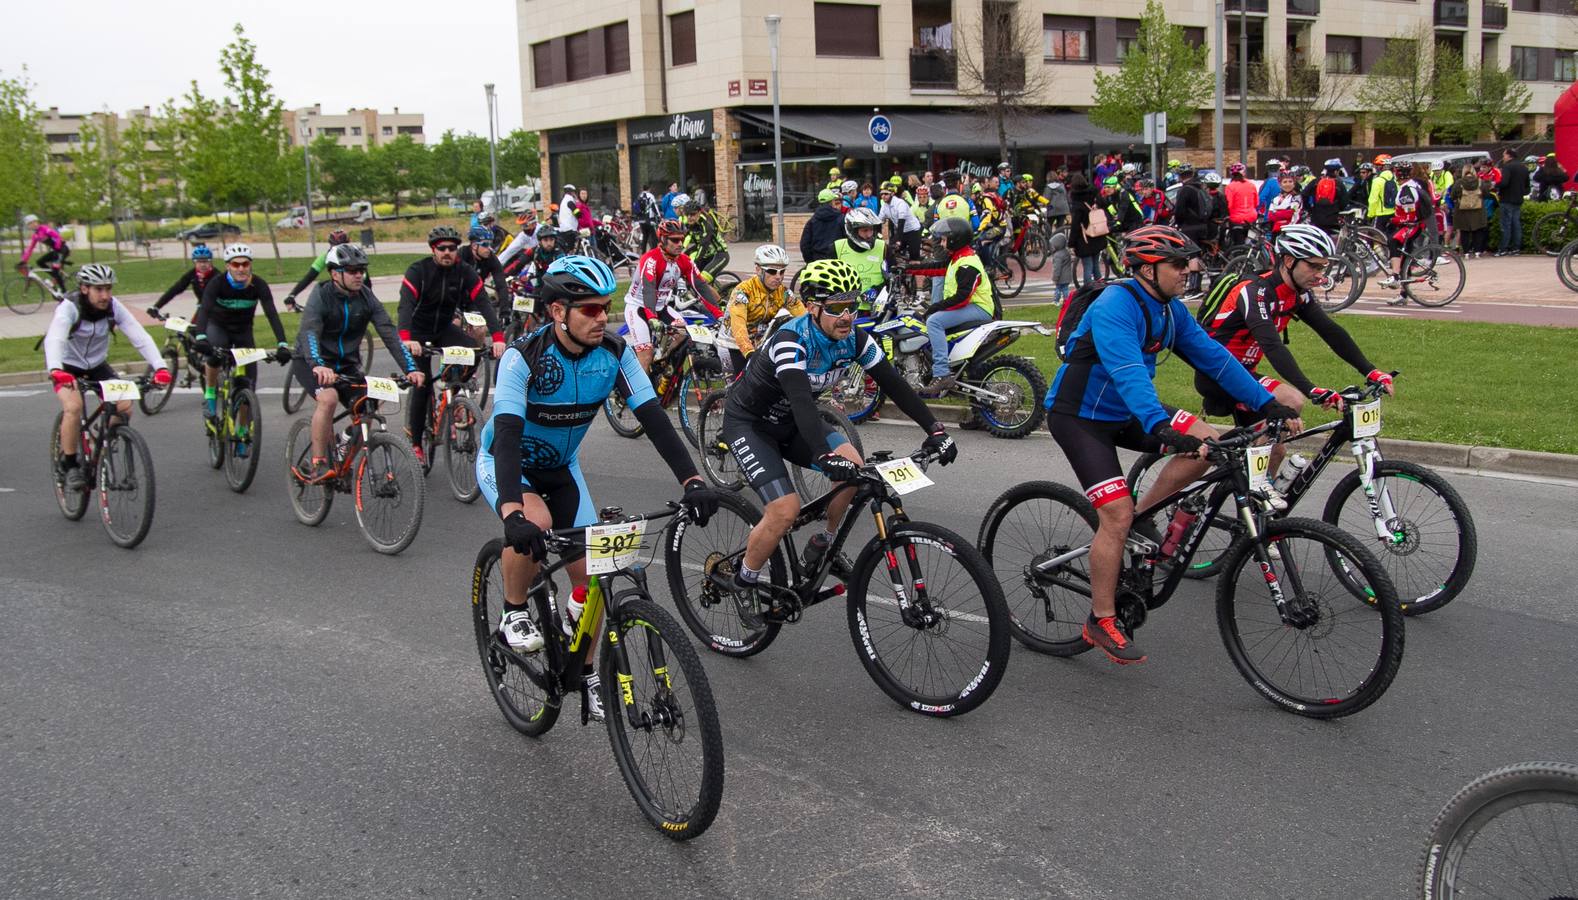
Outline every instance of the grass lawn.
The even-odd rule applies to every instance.
[[[122,261],[114,261],[111,254],[99,253],[99,261],[114,266],[117,276],[116,294],[161,293],[176,281],[191,265],[190,260],[129,257]],[[256,273],[268,281],[278,302],[308,268],[312,260],[304,257],[275,260],[269,247],[265,244],[252,248],[261,255],[254,263]],[[401,274],[419,256],[407,254],[375,254],[369,254],[369,268],[372,276]],[[73,268],[67,274],[68,286],[74,286],[75,266],[88,263],[86,254],[73,251],[72,258]],[[4,278],[9,290],[16,290],[21,280],[13,268],[8,268],[0,277]],[[223,262],[216,258],[216,265],[222,266]]]

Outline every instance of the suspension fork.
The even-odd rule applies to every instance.
[[[1351,441],[1351,448],[1357,463],[1361,488],[1366,496],[1372,521],[1377,536],[1382,542],[1397,543],[1401,538],[1392,530],[1391,523],[1396,521],[1397,514],[1388,489],[1384,484],[1377,488],[1375,468],[1381,457],[1374,439],[1367,438]]]
[[[872,512],[883,554],[883,558],[890,585],[893,590],[902,614],[918,609],[923,615],[930,616],[932,609],[927,588],[913,544],[906,542],[903,552],[907,573],[901,569],[899,559],[891,544],[887,518],[883,513],[880,502],[873,504]],[[902,523],[906,517],[902,507],[894,504],[894,513],[897,520]]]
[[[1291,606],[1277,569],[1277,563],[1284,563],[1283,570],[1295,597],[1302,595],[1303,591],[1296,564],[1262,539],[1262,531],[1249,494],[1247,477],[1240,472],[1234,479],[1234,498],[1253,557],[1260,569],[1278,612],[1284,623],[1291,624],[1294,611]]]

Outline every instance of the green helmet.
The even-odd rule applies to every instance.
[[[828,203],[838,199],[838,193],[828,188],[824,188],[818,193],[817,197],[818,203]]]
[[[1120,182],[1117,176],[1108,176],[1103,183],[1104,185],[1114,187],[1118,186]]]
[[[801,272],[798,279],[798,289],[803,299],[812,302],[820,302],[839,295],[858,294],[861,290],[861,280],[858,272],[846,262],[835,259],[822,259],[808,264]]]

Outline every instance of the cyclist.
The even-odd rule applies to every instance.
[[[1135,505],[1119,463],[1117,447],[1152,453],[1168,448],[1181,454],[1169,462],[1141,504],[1179,489],[1205,472],[1208,464],[1200,457],[1201,441],[1217,432],[1190,414],[1161,403],[1153,383],[1157,354],[1169,349],[1222,386],[1233,399],[1272,418],[1296,419],[1294,411],[1277,402],[1220,344],[1210,338],[1180,299],[1191,261],[1201,254],[1198,246],[1174,227],[1150,224],[1126,235],[1123,250],[1126,266],[1133,277],[1110,285],[1092,301],[1067,338],[1066,362],[1059,368],[1047,398],[1049,428],[1098,514],[1099,526],[1089,554],[1092,610],[1082,629],[1082,638],[1119,664],[1144,662],[1146,655],[1120,630],[1115,618],[1115,594],[1126,538],[1134,522]]]
[[[1329,234],[1335,235],[1340,227],[1339,214],[1346,204],[1340,178],[1343,166],[1339,159],[1332,158],[1325,161],[1323,174],[1309,183],[1303,190],[1301,200],[1309,222]]]
[[[329,253],[333,248],[350,242],[350,237],[344,229],[334,229],[327,236],[327,246],[324,252],[318,255],[310,265],[308,270],[285,297],[283,303],[288,310],[297,311],[296,297],[303,291],[308,289],[326,269],[326,261]]]
[[[666,221],[659,228],[659,247],[642,255],[636,266],[637,275],[632,281],[625,299],[624,314],[631,346],[644,372],[650,371],[654,352],[654,341],[650,325],[653,320],[661,320],[669,324],[682,322],[682,317],[667,307],[672,295],[682,283],[702,299],[709,312],[716,317],[721,315],[720,301],[712,284],[704,278],[689,256],[681,250],[686,235],[685,226],[678,222]]]
[[[728,350],[731,372],[740,374],[765,329],[782,310],[792,317],[804,315],[806,310],[800,300],[784,285],[787,256],[784,250],[776,245],[764,244],[757,249],[755,255],[756,274],[739,284],[730,295],[727,307],[728,329],[719,333],[719,345]]]
[[[558,230],[550,221],[538,224],[531,248],[519,253],[505,267],[506,274],[527,279],[535,297],[537,287],[551,262],[567,254],[559,249]],[[540,317],[546,315],[540,300],[535,305],[534,314]]]
[[[1396,269],[1380,284],[1384,288],[1396,287],[1399,295],[1387,301],[1388,306],[1405,306],[1408,300],[1403,283],[1408,254],[1435,237],[1434,232],[1437,200],[1429,181],[1429,163],[1416,162],[1411,165],[1400,164],[1396,167],[1400,184],[1397,193],[1395,210],[1390,223],[1394,228],[1389,239],[1390,257],[1396,261]]]
[[[502,329],[495,308],[482,300],[483,284],[475,269],[459,261],[460,236],[454,227],[439,225],[430,230],[428,239],[431,255],[412,264],[402,278],[398,314],[399,337],[424,374],[426,382],[411,389],[407,433],[419,461],[425,462],[418,438],[426,427],[431,395],[431,358],[424,354],[423,342],[439,346],[477,346],[472,337],[453,322],[466,306],[483,315],[492,338],[491,351],[495,358],[502,354],[504,347]]]
[[[1394,214],[1398,187],[1398,181],[1390,167],[1391,156],[1383,153],[1375,157],[1374,163],[1377,173],[1371,182],[1367,206],[1368,218],[1373,226],[1384,232],[1388,231]]]
[[[46,365],[63,413],[60,428],[61,465],[66,491],[79,493],[89,487],[77,459],[83,398],[75,388],[76,378],[98,381],[116,379],[117,373],[107,362],[111,335],[116,328],[121,329],[153,370],[154,383],[162,387],[169,385],[172,377],[161,355],[160,347],[147,333],[130,310],[112,296],[116,275],[113,269],[100,263],[83,266],[77,273],[78,290],[70,293],[55,309],[54,316],[43,340]],[[117,404],[116,419],[123,423],[129,421],[133,403],[123,400]]]
[[[945,466],[957,457],[957,445],[921,400],[886,359],[877,343],[865,332],[852,328],[860,293],[858,273],[840,260],[823,260],[807,265],[798,278],[807,313],[789,321],[768,337],[727,392],[721,438],[728,443],[746,479],[765,505],[761,519],[751,531],[741,566],[720,566],[708,575],[722,589],[747,597],[754,593],[762,568],[798,515],[801,503],[784,464],[786,460],[802,467],[815,467],[836,483],[852,480],[863,460],[842,434],[829,428],[817,413],[817,396],[836,383],[850,364],[859,364],[909,417],[926,429],[925,447]],[[853,495],[844,490],[829,503],[825,530],[810,539],[803,556],[808,568],[820,566]],[[760,628],[763,619],[749,601],[737,605],[747,627]],[[850,563],[840,554],[833,561],[833,573],[842,580],[850,577]]]
[[[510,309],[510,294],[504,270],[499,258],[495,253],[495,234],[486,225],[470,228],[468,235],[469,243],[459,251],[459,262],[473,267],[481,278],[492,277],[495,301],[499,308],[501,317],[507,316]]]
[[[969,218],[971,211],[969,202],[960,191],[962,173],[955,168],[942,172],[941,179],[943,185],[941,198],[937,201],[936,214],[938,218]]]
[[[538,652],[545,642],[527,610],[528,591],[544,555],[543,532],[552,528],[594,525],[599,517],[578,461],[579,446],[605,398],[617,390],[637,417],[655,448],[684,488],[684,503],[701,527],[718,508],[718,495],[698,476],[695,465],[626,343],[607,331],[607,311],[616,280],[606,264],[587,256],[568,256],[552,264],[541,288],[553,322],[515,341],[501,359],[493,413],[484,427],[476,463],[477,481],[487,501],[503,521],[506,548],[502,560],[505,597],[499,632],[513,650]],[[587,708],[599,719],[602,713],[594,668],[585,683]],[[583,558],[566,567],[572,586],[588,583]],[[587,647],[588,661],[597,644]]]
[[[955,387],[956,378],[951,374],[948,363],[947,331],[991,321],[996,317],[995,294],[984,264],[973,248],[967,223],[959,219],[941,219],[932,227],[931,236],[947,255],[947,267],[942,279],[941,296],[923,312],[932,355],[932,380],[927,386],[927,395],[940,396]]]
[[[1259,217],[1258,206],[1258,192],[1253,182],[1248,180],[1244,163],[1234,162],[1228,168],[1230,180],[1223,191],[1227,201],[1229,230],[1226,236],[1230,247],[1241,244],[1246,240],[1248,229],[1256,223]]]
[[[346,242],[330,248],[325,262],[331,279],[317,286],[309,295],[303,308],[291,374],[315,402],[311,428],[313,484],[327,479],[334,470],[328,457],[337,402],[349,407],[366,392],[365,386],[336,385],[339,376],[357,379],[365,377],[359,350],[369,324],[374,327],[393,358],[400,362],[413,384],[420,387],[425,378],[399,336],[385,309],[366,284],[368,261],[363,250]]]
[[[213,251],[205,244],[195,244],[190,254],[194,266],[185,272],[171,287],[167,289],[149,309],[150,314],[156,314],[177,295],[190,287],[200,302],[207,285],[217,271],[213,264]]]
[[[1281,176],[1288,173],[1284,172],[1282,162],[1276,159],[1270,159],[1265,164],[1266,176],[1259,188],[1258,199],[1258,209],[1263,219],[1269,211],[1271,202],[1281,191]]]
[[[1288,226],[1302,222],[1305,216],[1303,205],[1297,187],[1297,177],[1290,171],[1281,174],[1278,179],[1280,190],[1270,201],[1266,209],[1266,216],[1271,225],[1273,235]]]
[[[917,260],[920,251],[921,225],[910,203],[895,193],[899,188],[890,182],[883,182],[880,193],[881,207],[879,219],[882,223],[885,241],[895,255],[902,255],[905,260]]]
[[[877,214],[862,205],[847,212],[844,221],[845,237],[834,242],[835,258],[848,264],[859,274],[863,292],[862,306],[869,309],[869,299],[886,281],[885,265],[887,245],[878,235],[880,224]]]
[[[276,359],[282,365],[289,362],[291,354],[268,284],[252,271],[252,250],[248,245],[236,243],[225,247],[222,255],[227,268],[224,277],[212,278],[206,286],[192,327],[196,337],[194,349],[200,356],[208,357],[205,367],[204,398],[205,413],[211,420],[217,415],[216,386],[220,372],[219,360],[229,349],[256,347],[252,326],[256,310],[260,305],[276,338]],[[240,380],[256,384],[256,363],[245,366]]]
[[[1312,224],[1296,224],[1286,227],[1276,238],[1273,270],[1245,280],[1227,293],[1217,313],[1205,326],[1207,333],[1226,348],[1283,406],[1301,413],[1307,398],[1327,408],[1341,409],[1344,403],[1338,391],[1315,385],[1298,366],[1282,337],[1292,319],[1303,321],[1342,359],[1371,381],[1384,385],[1390,394],[1393,379],[1370,362],[1345,329],[1325,313],[1311,292],[1324,281],[1326,269],[1336,254],[1335,244],[1324,230]],[[1208,416],[1232,416],[1238,425],[1255,424],[1265,416],[1245,408],[1212,379],[1197,370],[1194,386],[1204,399],[1203,410]],[[1256,369],[1262,357],[1268,359],[1279,378],[1260,377]],[[1272,451],[1270,472],[1277,472],[1286,450],[1280,443]]]
[[[716,213],[709,209],[704,209],[699,201],[693,198],[683,205],[683,216],[687,224],[687,238],[683,249],[709,280],[724,270],[729,260],[727,245],[721,233]]]
[[[25,271],[35,249],[42,244],[46,250],[37,259],[37,266],[46,269],[60,291],[64,292],[66,287],[62,269],[69,264],[70,248],[59,231],[41,221],[38,216],[30,214],[23,218],[23,229],[32,228],[30,239],[17,266],[18,271]]]
[[[1197,181],[1194,167],[1181,163],[1175,166],[1170,163],[1171,170],[1170,174],[1178,179],[1173,212],[1174,223],[1180,232],[1198,245],[1202,245],[1210,239],[1212,230],[1213,200]],[[1203,273],[1191,270],[1186,294],[1199,294]]]

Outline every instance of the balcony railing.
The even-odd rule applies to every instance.
[[[1320,16],[1320,0],[1287,0],[1287,15],[1314,18]]]
[[[1247,88],[1249,96],[1260,96],[1265,93],[1266,83],[1264,68],[1260,63],[1250,63],[1247,70]],[[1226,80],[1226,96],[1235,97],[1241,96],[1240,85],[1240,76],[1243,66],[1238,63],[1231,63],[1226,68],[1225,74]]]
[[[1252,13],[1269,13],[1269,0],[1226,0],[1225,7],[1226,12],[1231,13],[1241,11]]]
[[[1468,25],[1468,3],[1464,0],[1435,0],[1434,7],[1434,23],[1437,28],[1459,28],[1466,29]]]
[[[957,88],[957,69],[955,53],[950,50],[912,48],[910,52],[910,83],[912,88],[921,89],[952,90]]]
[[[1506,30],[1508,17],[1508,7],[1504,4],[1486,3],[1483,8],[1483,29]]]

